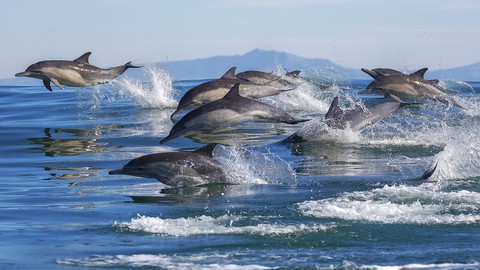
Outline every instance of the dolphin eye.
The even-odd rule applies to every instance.
[[[142,166],[138,167],[138,170],[144,170],[144,168],[145,167]]]

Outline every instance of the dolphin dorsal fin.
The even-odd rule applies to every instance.
[[[237,68],[238,67],[234,66],[230,68],[221,78],[224,79],[236,79],[235,73]]]
[[[343,112],[343,110],[339,107],[338,102],[338,97],[335,97],[331,104],[331,105],[326,115],[325,114],[325,119],[334,118],[339,114],[342,114]]]
[[[213,152],[215,148],[217,145],[217,143],[211,143],[204,146],[194,151],[195,153],[204,154],[210,157],[213,157]]]
[[[293,70],[295,71],[288,72],[287,75],[292,75],[290,76],[298,77],[298,76],[301,71],[299,70]]]
[[[74,62],[81,63],[87,63],[88,65],[89,61],[89,57],[91,54],[91,52],[87,52],[85,53],[76,59],[75,58]]]
[[[242,96],[239,93],[239,87],[240,83],[236,83],[230,90],[223,98],[237,98]]]
[[[413,76],[417,76],[423,78],[424,76],[424,75],[428,69],[429,68],[423,68],[421,69],[420,69],[417,71],[411,74]]]

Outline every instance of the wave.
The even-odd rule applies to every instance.
[[[293,225],[283,225],[276,222],[275,224],[261,223],[254,225],[243,225],[255,219],[251,217],[228,215],[217,217],[205,216],[201,216],[188,218],[164,219],[157,217],[138,216],[137,218],[132,218],[130,222],[115,223],[114,226],[122,230],[126,230],[134,232],[143,232],[156,234],[164,236],[182,237],[186,237],[198,235],[238,234],[246,234],[266,236],[275,236],[324,231],[330,227],[323,225],[307,225],[303,224]],[[267,218],[262,216],[261,219]]]
[[[57,264],[90,267],[160,267],[163,269],[177,269],[181,270],[186,269],[214,270],[231,269],[231,270],[242,269],[250,270],[257,269],[271,269],[273,268],[255,264],[245,264],[223,263],[217,263],[220,261],[229,261],[229,255],[217,254],[191,255],[184,256],[184,255],[147,254],[146,254],[136,254],[132,255],[116,255],[94,256],[78,259],[72,258],[60,259],[56,260]]]
[[[298,204],[299,211],[308,216],[312,216],[320,218],[337,218],[346,220],[384,223],[407,224],[473,224],[480,221],[480,193],[465,190],[455,191],[441,191],[434,183],[426,183],[416,187],[401,185],[387,186],[369,191],[347,192],[336,198],[332,198],[320,200],[306,201]]]

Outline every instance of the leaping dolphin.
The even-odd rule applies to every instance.
[[[443,103],[451,103],[462,108],[464,108],[445,93],[441,91],[438,86],[438,80],[425,80],[424,75],[428,68],[423,68],[411,74],[381,76],[377,78],[371,83],[367,87],[366,89],[359,92],[359,94],[374,94],[387,96],[401,103],[401,98],[412,99],[429,99],[439,101]]]
[[[277,95],[285,91],[293,90],[294,88],[283,89],[276,87],[265,85],[259,85],[247,80],[240,79],[235,75],[236,67],[232,67],[219,79],[218,79],[203,83],[188,90],[180,100],[176,110],[171,116],[172,121],[176,122],[174,118],[182,112],[191,108],[195,108],[210,102],[220,99],[226,95],[235,84],[240,83],[240,92],[242,96],[249,98],[255,99],[264,97]]]
[[[394,69],[386,68],[377,68],[370,70],[365,68],[361,68],[361,70],[369,75],[374,79],[377,79],[381,77],[395,75],[408,75],[408,74],[398,71]],[[433,79],[431,80],[425,80],[428,82],[432,84],[436,84],[440,83],[438,79]],[[424,69],[426,69],[427,68],[423,68],[411,74],[415,74],[416,72],[420,72]]]
[[[384,76],[395,75],[405,75],[405,73],[393,69],[387,68],[377,68],[370,70],[365,68],[361,68],[362,71],[366,73],[374,79],[376,79]]]
[[[213,158],[212,153],[217,144],[213,143],[200,148],[193,152],[170,152],[145,155],[134,159],[127,163],[123,168],[110,171],[109,174],[112,175],[122,174],[148,178],[155,178],[164,184],[171,186],[192,186],[213,183],[228,183],[228,179],[227,174],[222,164]]]
[[[289,88],[296,87],[299,83],[298,75],[300,72],[300,70],[296,70],[291,72],[289,72],[284,75],[278,75],[271,72],[266,72],[250,70],[251,71],[244,71],[236,74],[235,76],[240,79],[247,80],[259,85],[271,86],[280,88],[284,88],[288,87]]]
[[[53,60],[41,61],[31,65],[23,72],[15,74],[16,77],[29,77],[43,80],[44,86],[50,91],[52,91],[51,82],[61,89],[64,89],[64,85],[75,87],[88,87],[109,82],[119,76],[129,68],[139,68],[142,66],[134,66],[129,62],[121,66],[105,69],[94,66],[89,63],[89,57],[92,52],[88,52],[73,61],[61,60]]]
[[[295,119],[284,111],[266,104],[241,96],[239,92],[240,83],[236,83],[231,89],[223,98],[213,101],[191,111],[184,116],[173,126],[168,136],[161,140],[160,143],[164,143],[175,138],[195,132],[211,132],[221,128],[228,127],[251,120],[259,119],[263,119],[291,124],[294,124],[310,120],[308,119]]]
[[[325,117],[325,121],[324,122],[328,128],[342,130],[349,128],[353,131],[359,131],[369,126],[373,125],[400,108],[408,104],[409,103],[391,102],[383,103],[370,108],[364,109],[360,108],[349,110],[342,110],[338,104],[338,97],[335,97]],[[283,142],[290,143],[295,143],[304,141],[308,139],[309,134],[305,134],[305,129],[301,129],[283,140]],[[313,134],[314,138],[318,140],[319,134]],[[327,132],[327,130],[323,129],[321,131]]]

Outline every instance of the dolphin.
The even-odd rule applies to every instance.
[[[365,68],[361,68],[361,70],[369,75],[374,79],[377,79],[381,77],[395,75],[409,75],[402,72],[398,71],[394,69],[386,68],[377,68],[370,70],[369,70]],[[436,79],[431,79],[433,80],[425,80],[428,82],[432,84],[438,84],[440,80]],[[415,74],[416,72],[420,72],[424,69],[421,69],[411,74]]]
[[[242,96],[255,99],[264,97],[277,95],[285,91],[293,90],[295,88],[283,89],[266,85],[259,85],[247,80],[239,79],[235,74],[237,67],[234,66],[227,71],[221,78],[203,83],[187,91],[180,100],[176,110],[171,116],[172,122],[177,122],[173,119],[182,112],[191,108],[195,108],[210,102],[221,98],[226,95],[229,91],[236,83],[240,83],[240,92]]]
[[[338,104],[338,97],[335,97],[325,117],[324,123],[328,128],[342,130],[349,128],[353,131],[359,131],[369,126],[373,125],[405,105],[409,105],[408,103],[392,102],[387,102],[365,109],[360,108],[349,110],[342,110]],[[308,134],[304,134],[306,130],[302,129],[283,140],[283,142],[290,143],[295,143],[307,140]],[[321,129],[321,131],[328,132],[328,129]]]
[[[213,101],[191,111],[182,117],[172,128],[168,136],[162,139],[160,143],[164,143],[175,138],[195,132],[199,131],[204,132],[211,132],[223,128],[228,127],[251,120],[259,119],[263,119],[292,124],[308,121],[310,119],[296,119],[291,116],[282,110],[240,95],[239,90],[240,84],[236,83],[231,89],[223,98]]]
[[[464,108],[452,99],[437,86],[438,80],[425,80],[424,75],[428,68],[423,68],[411,74],[381,76],[377,78],[371,83],[367,87],[366,89],[359,92],[359,94],[370,94],[385,95],[401,103],[401,98],[414,99],[429,99],[439,101],[443,103],[447,103],[451,102],[455,105]]]
[[[236,75],[237,78],[249,81],[259,85],[266,85],[281,88],[290,87],[288,88],[296,87],[298,83],[298,75],[300,72],[300,70],[296,70],[291,72],[289,72],[284,75],[277,75],[272,72],[268,72],[256,71],[251,70],[249,71],[244,71],[237,74]]]
[[[29,77],[43,80],[44,86],[50,91],[52,91],[51,82],[61,89],[64,89],[64,85],[75,87],[88,87],[109,82],[119,76],[129,68],[139,68],[142,66],[134,66],[129,62],[121,66],[105,69],[94,66],[89,63],[89,57],[92,52],[86,52],[78,58],[72,61],[62,60],[52,60],[42,61],[32,64],[23,72],[15,74],[16,77]]]
[[[366,73],[374,79],[376,79],[384,76],[395,75],[405,75],[405,73],[393,69],[387,68],[377,68],[370,70],[365,68],[361,68],[362,71]]]
[[[193,152],[170,152],[145,155],[134,159],[127,163],[123,168],[110,171],[109,175],[116,175],[121,174],[147,178],[155,178],[163,184],[171,186],[192,186],[213,183],[228,183],[228,176],[222,164],[214,159],[212,154],[217,144],[213,143],[200,148]]]

